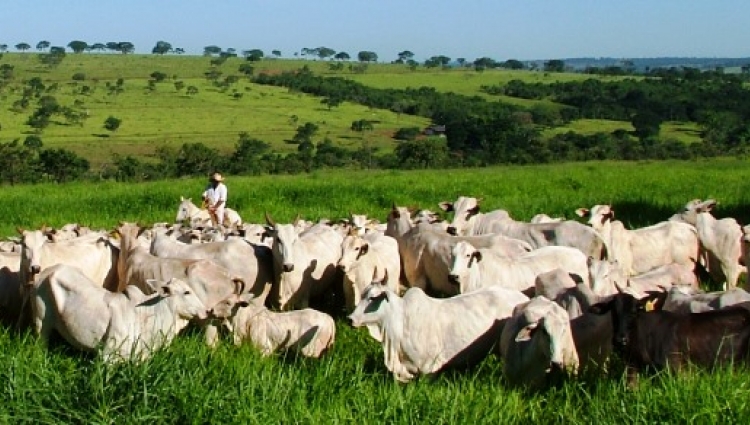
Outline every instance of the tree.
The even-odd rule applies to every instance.
[[[280,50],[272,50],[272,52],[271,52],[274,57],[279,58],[283,55],[282,54]]]
[[[31,47],[29,44],[24,42],[25,43],[19,43],[15,45],[16,50],[23,52],[24,52],[30,49]]]
[[[520,61],[515,59],[508,59],[500,65],[503,68],[515,70],[521,70],[525,68],[524,64]]]
[[[175,48],[174,49],[174,53],[181,55],[185,53],[185,50],[183,48],[179,47]]]
[[[395,152],[399,162],[403,168],[423,168],[440,167],[448,164],[448,149],[446,139],[438,137],[433,137],[417,140],[400,142],[396,148]]]
[[[266,168],[260,158],[269,151],[270,145],[258,139],[250,137],[248,133],[242,132],[235,147],[235,150],[231,157],[229,164],[229,172],[238,174],[247,173],[254,175],[258,175]]]
[[[83,52],[88,48],[88,44],[84,41],[76,40],[70,42],[67,46],[69,48],[75,53],[78,54]]]
[[[109,116],[105,121],[104,124],[104,128],[109,131],[111,132],[115,132],[120,126],[122,122],[122,120],[113,116]]]
[[[157,41],[155,46],[152,49],[152,54],[158,54],[163,55],[172,51],[173,49],[171,43],[169,43],[165,41]]]
[[[563,60],[555,59],[553,60],[545,61],[543,69],[545,72],[565,72],[565,63]]]
[[[177,92],[180,92],[185,87],[185,83],[182,81],[176,81],[174,84],[174,86]]]
[[[190,85],[192,86],[188,86],[186,90],[186,94],[189,96],[197,95],[198,93],[199,92],[197,87]]]
[[[306,142],[312,142],[312,138],[317,132],[320,128],[315,124],[310,122],[306,122],[306,123],[298,127],[295,135],[292,140],[292,142],[298,144]]]
[[[38,179],[37,166],[37,150],[18,143],[17,139],[9,143],[0,143],[0,179],[13,185],[21,182],[34,181]]]
[[[0,44],[0,52],[6,52],[8,48],[8,45],[6,44]]]
[[[378,58],[377,54],[371,51],[360,51],[357,56],[359,61],[362,62],[377,62]]]
[[[484,57],[475,59],[473,63],[475,70],[482,71],[486,69],[491,69],[497,67],[497,62],[489,57]]]
[[[340,52],[339,52],[334,55],[334,59],[342,61],[346,61],[350,60],[350,55],[346,52],[342,51]]]
[[[331,96],[323,98],[321,102],[322,104],[327,105],[329,112],[332,108],[340,106],[339,105],[344,102],[344,98],[341,96],[335,95],[331,95]]]
[[[150,74],[150,77],[156,82],[163,82],[168,77],[166,73],[158,71],[155,71]]]
[[[409,60],[414,58],[414,53],[408,50],[401,51],[403,52],[398,53],[398,57],[397,62],[400,63],[405,63]]]
[[[194,175],[206,175],[214,170],[223,168],[220,163],[221,159],[218,150],[210,148],[201,143],[189,143],[183,145],[177,152],[174,160],[177,176]]]
[[[107,46],[103,43],[95,43],[90,46],[90,50],[94,51],[95,50],[101,52],[107,50]]]
[[[36,48],[39,51],[43,51],[49,48],[51,44],[49,41],[41,41],[37,43]]]
[[[646,110],[647,111],[640,112],[634,115],[631,122],[635,130],[635,133],[638,138],[642,140],[652,137],[658,136],[662,119],[656,114]]]
[[[39,163],[42,172],[55,182],[60,183],[76,179],[83,175],[89,170],[90,166],[88,161],[69,150],[65,149],[46,149],[39,152]]]
[[[211,45],[204,47],[204,51],[203,55],[206,56],[211,56],[220,54],[222,50],[219,46],[214,45]]]
[[[466,59],[462,57],[458,58],[457,57],[456,61],[459,65],[460,67],[464,67],[466,64]]]
[[[42,148],[43,146],[43,142],[41,138],[37,135],[28,135],[24,140],[23,145],[28,148],[31,149],[38,150]]]
[[[251,62],[258,61],[262,60],[264,56],[264,52],[260,49],[249,49],[251,50],[247,50],[243,51],[243,55],[245,56],[246,60]]]
[[[425,61],[425,67],[429,68],[440,67],[447,67],[450,62],[451,58],[443,55],[433,56]]]
[[[330,48],[326,47],[318,47],[316,50],[317,56],[322,60],[326,59],[332,56],[336,53],[336,51]]]

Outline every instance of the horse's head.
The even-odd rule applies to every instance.
[[[175,220],[175,222],[181,222],[190,219],[193,211],[198,208],[193,204],[191,199],[182,197],[180,202]]]

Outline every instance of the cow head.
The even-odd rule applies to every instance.
[[[359,260],[362,256],[367,254],[369,250],[369,243],[364,239],[359,236],[349,235],[344,238],[342,245],[342,254],[336,266],[344,272],[347,272],[357,260]]]
[[[385,233],[387,235],[395,238],[399,238],[408,232],[412,228],[411,217],[411,213],[407,207],[397,207],[394,203],[389,213],[387,219],[387,227]]]
[[[31,231],[27,231],[19,228],[17,229],[21,236],[21,247],[20,276],[23,284],[29,284],[33,283],[38,275],[41,271],[42,259],[42,249],[45,243],[49,243],[47,237],[41,230]]]
[[[642,299],[638,299],[629,293],[622,292],[615,295],[609,300],[592,305],[589,310],[593,314],[611,314],[613,329],[613,347],[622,353],[627,349],[635,334],[638,316],[647,312],[647,305],[652,302],[658,295],[652,294]]]
[[[207,318],[206,307],[184,280],[173,278],[168,281],[164,282],[152,279],[147,280],[147,284],[163,299],[171,306],[171,309],[179,319],[190,320],[195,318],[203,320]]]
[[[457,201],[453,203],[446,202],[442,202],[437,205],[446,212],[453,212],[454,216],[450,226],[447,229],[448,233],[455,235],[467,235],[469,229],[472,225],[476,215],[479,214],[481,198],[459,197]]]
[[[513,314],[519,318],[521,327],[517,332],[514,339],[516,343],[528,343],[536,355],[544,359],[545,372],[549,372],[554,369],[576,373],[579,366],[579,361],[572,335],[568,313],[561,307],[543,296],[539,296],[516,308]]]
[[[621,288],[626,287],[628,283],[627,280],[628,277],[623,268],[617,260],[599,260],[589,257],[587,262],[591,280],[591,287],[594,293],[601,296],[606,296],[615,294]]]
[[[698,215],[702,213],[710,213],[718,203],[715,199],[708,199],[704,201],[699,199],[694,199],[690,201],[676,214],[671,218],[683,221],[694,226],[696,226]]]
[[[391,289],[379,282],[373,282],[365,288],[359,301],[354,310],[348,317],[354,327],[367,326],[369,332],[372,337],[378,341],[382,342],[383,334],[382,330],[393,324],[392,322],[400,320],[399,313],[401,307],[400,298]]]
[[[614,211],[610,205],[594,205],[591,209],[585,208],[580,208],[575,211],[578,216],[584,218],[588,218],[588,224],[593,228],[598,231],[608,222],[614,220]]]
[[[464,241],[458,241],[451,250],[451,268],[449,272],[449,281],[453,284],[459,286],[460,293],[465,293],[479,288],[470,287],[472,282],[470,276],[472,267],[478,267],[477,263],[482,261],[482,254],[470,244]]]

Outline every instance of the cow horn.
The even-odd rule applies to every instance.
[[[301,219],[301,214],[298,212],[296,217],[295,218],[293,222],[293,225],[296,227]]]
[[[17,225],[16,230],[19,234],[23,235],[24,231],[26,230],[19,226],[18,227]]]
[[[268,225],[274,228],[276,227],[276,223],[271,217],[270,215],[266,210],[265,214],[265,218]]]
[[[239,295],[244,291],[245,287],[245,283],[243,279],[238,277],[236,277],[232,279],[235,285],[236,294]]]

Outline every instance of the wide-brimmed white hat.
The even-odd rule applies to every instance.
[[[222,175],[220,173],[216,172],[217,173],[213,173],[209,178],[210,181],[222,182],[224,180]]]

